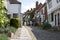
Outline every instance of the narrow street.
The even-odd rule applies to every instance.
[[[32,40],[33,35],[31,38],[30,32],[27,31],[30,30],[31,30],[31,31],[36,38],[36,40],[60,40],[60,32],[50,32],[43,30],[41,30],[36,27],[32,27],[32,28],[28,26],[25,27],[24,25],[23,27],[18,29],[15,34],[13,38],[9,39],[12,40]]]
[[[60,0],[0,0],[0,40],[60,40]],[[37,26],[39,27],[36,27]]]
[[[19,28],[13,38],[10,39],[12,40],[32,40],[30,35],[25,27],[24,26],[21,28]]]

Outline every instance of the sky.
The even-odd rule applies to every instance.
[[[35,8],[36,1],[38,1],[40,4],[40,2],[43,3],[46,1],[44,0],[17,0],[20,1],[22,3],[21,8],[21,13],[23,13],[27,11],[29,9],[30,11],[31,8]]]

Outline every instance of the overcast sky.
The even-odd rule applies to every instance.
[[[35,8],[35,3],[37,0],[17,0],[20,1],[22,3],[21,8],[21,12],[23,13],[27,10],[31,8]],[[44,1],[46,0],[38,0],[39,3],[41,2],[42,3],[46,2]]]

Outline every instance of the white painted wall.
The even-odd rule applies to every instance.
[[[58,13],[59,13],[59,15],[60,15],[60,10],[56,10],[56,11],[54,11],[54,14],[53,17],[54,17],[54,21],[51,21],[51,14],[48,15],[48,20],[50,24],[51,24],[52,26],[58,26]],[[56,15],[56,25],[55,25],[55,15]],[[60,16],[59,17],[60,17]],[[60,18],[59,18],[60,19]]]
[[[13,13],[17,13],[18,14],[18,18],[20,18],[21,25],[22,27],[23,21],[22,17],[23,15],[21,13],[21,4],[10,4],[9,0],[5,0],[7,9],[8,10],[8,14],[12,15],[11,16],[12,19],[13,17]]]
[[[52,0],[52,8],[51,6],[50,10],[47,2],[47,7],[48,15],[48,19],[49,23],[53,26],[55,26],[55,15],[57,15],[56,18],[56,26],[58,26],[58,16],[57,18],[58,15],[56,14],[60,13],[60,9],[59,11],[60,6],[60,2],[58,3],[57,4],[57,0]],[[51,21],[51,13],[54,12],[54,16],[53,14],[54,18],[54,21]]]
[[[7,2],[6,6],[7,4],[8,14],[11,14],[11,18],[13,18],[13,13],[17,13],[18,14],[18,18],[20,18],[21,8],[21,4],[10,4],[10,2],[8,0]]]
[[[60,10],[58,10],[54,12],[54,17],[56,14],[56,19],[57,17],[56,22],[56,26],[58,26],[58,12],[60,16]],[[54,21],[55,23],[55,18]],[[60,17],[59,18],[60,20]]]
[[[20,13],[20,21],[21,19],[20,23],[21,21],[21,27],[23,24],[23,15],[24,14]]]
[[[52,0],[52,6],[49,10],[48,2],[47,4],[47,8],[48,14],[49,14],[55,10],[59,8],[60,8],[60,1],[58,4],[56,0]]]

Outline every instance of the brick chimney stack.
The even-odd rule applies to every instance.
[[[38,1],[36,1],[36,8],[38,5]]]

